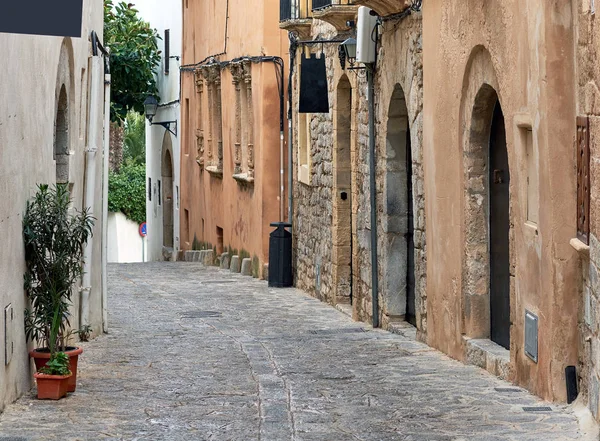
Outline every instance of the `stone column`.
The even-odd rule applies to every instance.
[[[198,121],[196,133],[197,143],[197,151],[196,162],[202,167],[204,164],[204,142],[203,119],[203,102],[204,82],[202,78],[202,73],[200,69],[196,69],[195,73],[195,77],[196,91],[198,95],[198,111],[197,113]]]
[[[240,63],[233,63],[229,65],[232,76],[232,81],[235,87],[235,139],[234,143],[235,148],[234,155],[234,174],[239,174],[242,172],[241,165],[241,131],[242,129],[241,124],[242,114],[241,94],[242,66]]]
[[[202,66],[201,68],[202,74],[207,83],[208,93],[208,109],[209,113],[208,134],[207,142],[208,146],[208,165],[212,165],[213,143],[213,122],[214,106],[213,91],[214,87],[211,76],[210,70],[208,66]]]
[[[216,133],[217,153],[217,165],[216,163],[217,172],[222,172],[223,168],[223,151],[222,128],[222,113],[221,90],[221,68],[219,64],[216,64],[212,66],[215,86],[215,102]]]
[[[248,167],[247,178],[254,178],[254,146],[253,142],[254,138],[254,124],[253,105],[252,88],[251,65],[251,61],[246,60],[243,65],[244,67],[244,81],[246,86],[247,94],[248,124],[248,142],[247,159]]]

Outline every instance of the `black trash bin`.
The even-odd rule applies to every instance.
[[[269,256],[268,287],[289,287],[293,286],[292,266],[292,236],[291,232],[285,229],[293,226],[289,223],[279,222],[269,224],[277,229],[270,234],[269,249]]]

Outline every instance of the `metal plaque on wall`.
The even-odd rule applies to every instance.
[[[525,313],[525,354],[530,358],[537,363],[538,361],[538,317],[534,314],[526,310]]]
[[[18,2],[4,2],[0,10],[0,33],[32,34],[39,35],[70,37],[81,37],[83,0],[29,0]]]
[[[303,53],[301,60],[299,113],[329,113],[328,89],[325,60],[325,55],[321,54],[320,58],[317,58],[315,54],[311,54],[310,58],[306,58]]]

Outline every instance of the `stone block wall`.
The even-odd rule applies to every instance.
[[[372,322],[371,269],[371,226],[370,211],[368,114],[367,83],[365,71],[350,71],[341,69],[338,54],[338,44],[309,46],[312,53],[325,53],[329,94],[330,113],[311,115],[310,124],[312,142],[310,150],[311,162],[309,185],[298,182],[298,127],[297,122],[299,93],[297,64],[295,71],[293,95],[294,183],[294,269],[297,287],[324,301],[334,304],[341,298],[335,292],[340,283],[338,270],[333,263],[337,252],[331,243],[338,242],[335,227],[340,220],[336,214],[335,149],[338,128],[335,117],[337,89],[341,81],[348,81],[352,88],[351,131],[351,201],[352,223],[351,228],[353,317],[359,320]],[[415,257],[415,282],[418,335],[423,339],[426,331],[425,225],[422,150],[422,86],[421,23],[420,14],[416,14],[400,22],[390,21],[383,26],[375,81],[377,180],[377,187],[380,306],[381,322],[384,327],[399,317],[387,314],[387,306],[392,293],[386,292],[386,276],[402,272],[401,266],[393,271],[386,271],[386,227],[384,187],[388,165],[386,153],[386,138],[388,111],[394,90],[398,84],[405,94],[412,148],[412,157]],[[313,39],[340,38],[333,27],[321,20],[314,20],[311,35]],[[399,192],[406,191],[406,185],[394,187]],[[299,62],[302,46],[296,55]]]

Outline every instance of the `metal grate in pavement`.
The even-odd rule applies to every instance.
[[[552,408],[548,406],[539,406],[535,407],[523,407],[523,410],[526,412],[551,412],[552,410]]]
[[[334,335],[339,334],[360,333],[365,332],[365,328],[342,328],[340,329],[324,329],[310,330],[309,332],[310,334],[319,335]]]
[[[4,436],[0,436],[0,441],[28,441],[28,439],[27,438],[19,437]]]
[[[236,282],[236,280],[228,279],[224,280],[209,280],[201,281],[201,284],[217,284],[228,283],[232,283]]]
[[[217,318],[222,316],[222,313],[215,311],[190,311],[180,314],[180,315],[182,319],[190,319],[211,318]]]

